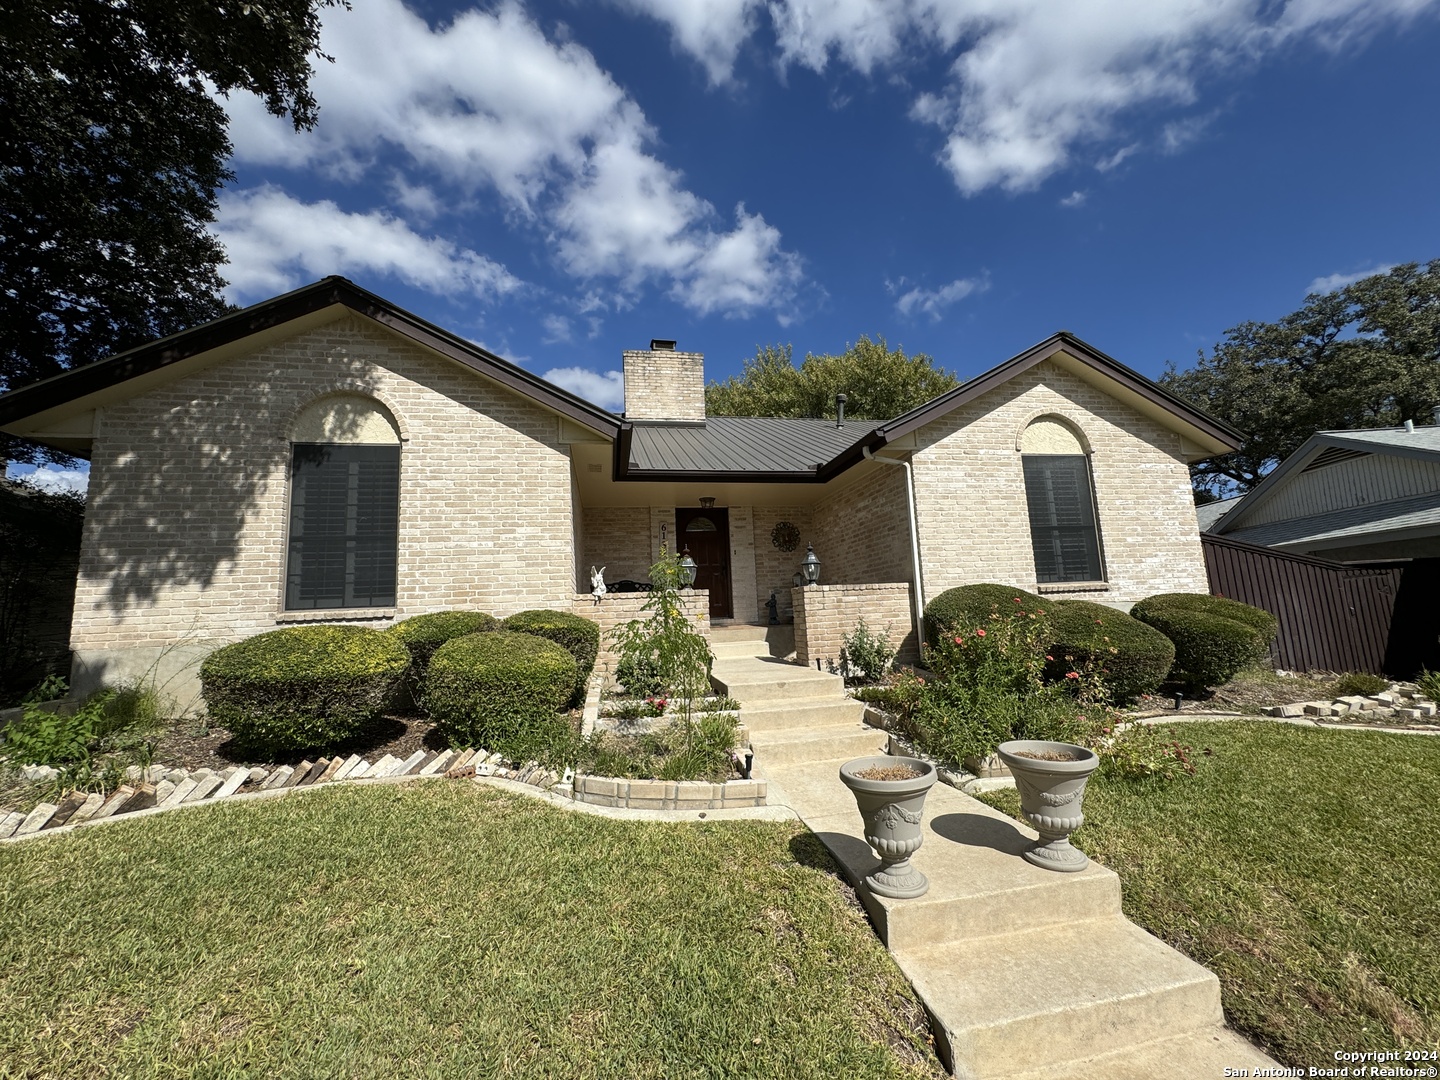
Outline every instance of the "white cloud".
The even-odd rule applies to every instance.
[[[1069,195],[1060,199],[1059,203],[1062,207],[1071,208],[1076,208],[1084,204],[1088,197],[1086,192],[1081,190],[1074,190]]]
[[[1306,294],[1324,294],[1343,288],[1367,277],[1387,273],[1399,264],[1381,264],[1372,268],[1350,273],[1335,273],[1313,279],[1306,289]]]
[[[951,60],[944,82],[917,93],[911,116],[943,130],[944,145],[938,157],[963,193],[973,194],[993,186],[1012,191],[1029,190],[1071,162],[1078,148],[1098,150],[1101,169],[1116,167],[1136,146],[1133,138],[1118,152],[1107,146],[1124,137],[1128,112],[1142,107],[1188,105],[1199,99],[1201,83],[1230,67],[1252,63],[1281,48],[1309,42],[1334,50],[1357,47],[1376,30],[1435,12],[1438,0],[1294,0],[1279,6],[1251,0],[1146,0],[1069,0],[768,0],[781,69],[794,64],[822,73],[833,61],[868,76],[889,68],[912,78],[922,62],[937,56]],[[690,5],[628,0],[671,24],[677,44],[698,56],[716,82],[726,77],[739,49],[731,43],[755,24],[751,5],[739,2]],[[1179,121],[1162,130],[1159,146],[1173,151],[1198,134],[1204,122]]]
[[[612,370],[603,374],[580,367],[554,368],[544,373],[543,378],[605,409],[618,412],[624,408],[624,395],[623,376],[621,372]]]
[[[302,282],[331,274],[368,273],[395,277],[408,284],[442,295],[471,295],[487,300],[513,291],[523,284],[499,263],[441,237],[424,237],[400,220],[381,210],[363,214],[346,212],[328,200],[307,204],[270,185],[254,189],[222,193],[214,231],[225,247],[231,263],[225,270],[230,299],[254,299],[284,291]]]
[[[543,339],[544,344],[569,343],[573,337],[571,322],[568,317],[556,314],[549,314],[542,318]]]
[[[698,59],[705,68],[712,85],[729,82],[742,43],[754,29],[756,12],[761,6],[761,0],[690,0],[680,5],[671,0],[613,0],[620,6],[640,14],[649,15],[668,24],[677,47]]]
[[[89,470],[88,465],[78,469],[68,469],[52,464],[34,466],[10,462],[6,467],[6,479],[30,485],[41,490],[54,493],[76,492],[83,495],[88,492]]]
[[[398,0],[370,0],[350,11],[327,10],[321,44],[337,61],[318,65],[312,85],[322,110],[315,131],[297,136],[245,94],[231,98],[232,136],[239,161],[323,170],[344,181],[364,175],[382,155],[403,157],[404,177],[391,183],[401,204],[428,220],[454,192],[464,201],[486,190],[497,193],[512,223],[531,223],[546,235],[563,269],[583,280],[614,278],[619,284],[618,305],[646,283],[659,282],[697,311],[742,315],[766,308],[791,310],[787,286],[799,261],[778,244],[752,244],[744,215],[733,231],[719,228],[713,205],[686,187],[682,175],[655,156],[656,133],[638,106],[580,44],[551,40],[516,1],[501,2],[494,11],[469,10],[434,28]],[[721,14],[749,8],[731,0],[704,0],[674,30],[684,47],[707,50],[742,41],[748,22],[729,38]],[[726,256],[738,247],[762,262],[745,263]]]
[[[937,289],[924,289],[917,286],[903,293],[897,298],[895,306],[903,315],[910,316],[918,312],[928,314],[934,322],[942,318],[945,309],[971,295],[987,291],[990,284],[987,274],[976,278],[957,279]],[[897,285],[891,286],[891,292],[896,291],[906,283],[902,279]]]

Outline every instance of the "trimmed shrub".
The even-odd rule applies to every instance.
[[[1332,686],[1330,692],[1333,696],[1338,697],[1355,695],[1368,696],[1380,693],[1389,689],[1390,681],[1382,676],[1360,671],[1351,671],[1342,675]]]
[[[600,643],[600,630],[598,624],[588,619],[568,613],[551,610],[526,610],[506,618],[500,626],[507,631],[534,635],[548,639],[563,647],[574,657],[577,667],[577,674],[574,692],[568,702],[572,706],[583,702],[586,684],[594,668]]]
[[[1049,606],[1043,598],[1015,587],[989,583],[978,583],[950,589],[933,598],[926,606],[924,614],[925,628],[927,640],[934,641],[949,630],[979,627],[988,623],[995,614],[1005,619],[1016,613],[1030,613],[1045,609]]]
[[[1134,605],[1131,615],[1162,633],[1175,644],[1175,661],[1170,676],[1191,692],[1201,692],[1223,685],[1242,669],[1262,661],[1278,628],[1278,620],[1269,612],[1232,600],[1200,594],[1171,593],[1149,597]]]
[[[425,705],[453,746],[471,746],[497,752],[516,760],[553,759],[552,754],[570,752],[554,746],[557,741],[569,744],[575,737],[569,718],[556,715],[574,693],[578,668],[572,654],[554,642],[533,635],[499,630],[456,638],[440,647],[431,659],[422,688]]]
[[[1046,652],[1055,658],[1047,662],[1045,672],[1048,681],[1065,680],[1071,672],[1078,672],[1082,678],[1097,678],[1114,702],[1120,704],[1153,691],[1164,681],[1174,662],[1176,648],[1164,634],[1117,609],[1102,604],[1080,600],[1055,601],[1049,608],[1052,644]]]
[[[241,743],[258,750],[279,753],[331,745],[348,739],[378,717],[410,665],[410,655],[400,641],[388,632],[355,626],[311,625],[281,628],[218,649],[205,658],[200,670],[202,692],[210,719],[232,731]]]
[[[412,676],[418,683],[436,650],[452,639],[473,633],[493,631],[499,627],[498,619],[488,614],[476,611],[449,610],[418,615],[395,624],[386,631],[398,638],[409,651],[412,662]]]

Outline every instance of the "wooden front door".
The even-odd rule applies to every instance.
[[[676,508],[676,551],[683,554],[687,547],[697,567],[695,589],[709,589],[709,611],[711,618],[731,618],[733,611],[731,591],[728,509]]]

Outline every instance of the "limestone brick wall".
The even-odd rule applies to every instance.
[[[1178,435],[1047,361],[923,429],[913,462],[926,600],[953,586],[988,581],[1037,590],[1018,438],[1030,421],[1042,415],[1057,415],[1071,421],[1090,448],[1106,581],[1104,589],[1038,588],[1125,607],[1151,594],[1170,591],[1209,592],[1190,485]]]
[[[648,618],[650,613],[641,610],[649,598],[649,593],[608,594],[597,604],[592,596],[588,593],[574,595],[571,600],[571,609],[574,614],[595,622],[601,627],[601,641],[595,669],[608,675],[615,671],[617,656],[612,634],[617,627],[632,620]],[[685,613],[695,624],[697,630],[708,640],[710,636],[709,595],[707,590],[691,590],[684,596],[683,607]]]
[[[820,582],[846,584],[908,581],[913,577],[905,470],[895,465],[881,465],[875,473],[856,483],[841,486],[817,505],[814,514],[815,550],[822,563]]]
[[[862,617],[871,633],[885,633],[899,652],[898,663],[917,663],[919,658],[911,605],[911,591],[908,583],[866,583],[842,585],[821,585],[791,588],[794,612],[796,661],[812,667],[818,658],[823,664],[838,662],[844,635],[853,633]]]
[[[172,665],[176,656],[193,657],[220,643],[274,628],[288,617],[282,612],[288,520],[291,421],[325,391],[346,390],[372,396],[393,414],[402,437],[397,600],[395,610],[348,613],[373,626],[429,610],[470,607],[503,616],[525,608],[567,606],[574,591],[570,462],[553,413],[353,316],[220,363],[99,411],[72,635],[84,685],[115,677],[150,660]],[[346,614],[321,612],[307,617],[339,621]]]
[[[652,561],[650,531],[650,513],[647,507],[587,507],[582,510],[583,530],[583,550],[581,588],[588,586],[590,566],[606,567],[605,579],[608,583],[623,580],[647,581]]]
[[[772,591],[776,594],[781,622],[789,622],[793,617],[792,597],[793,579],[805,554],[806,541],[815,542],[812,512],[809,506],[754,506],[752,512],[754,548],[756,609],[753,617],[755,621],[766,622],[768,618],[767,602]],[[776,525],[783,521],[794,524],[802,536],[795,551],[783,552],[774,546],[772,533]],[[738,605],[735,613],[740,617]]]
[[[668,350],[625,350],[623,354],[625,417],[631,420],[665,420],[703,421],[705,416],[703,354]]]

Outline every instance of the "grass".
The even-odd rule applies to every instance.
[[[472,784],[440,782],[337,789],[285,799],[170,814],[0,848],[0,1076],[249,1077],[940,1077],[913,994],[859,912],[846,902],[820,842],[798,824],[762,822],[632,823],[572,813]]]
[[[1440,917],[1440,819],[1434,812],[1434,794],[1440,786],[1440,738],[1315,729],[1247,721],[1180,725],[1174,736],[1212,754],[1196,753],[1197,774],[1166,783],[1095,777],[1086,792],[1086,823],[1074,836],[1079,847],[1121,875],[1126,915],[1219,974],[1229,1023],[1263,1044],[1283,1064],[1305,1067],[1331,1062],[1334,1050],[1440,1047],[1440,969],[1433,946]],[[1013,790],[985,795],[985,801],[1018,817],[1019,803]]]

